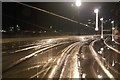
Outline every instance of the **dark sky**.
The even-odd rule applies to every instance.
[[[7,29],[12,26],[16,26],[16,24],[20,25],[22,29],[27,30],[39,30],[43,29],[41,27],[45,28],[49,30],[49,26],[53,26],[54,30],[61,30],[65,32],[71,32],[84,31],[88,30],[89,31],[94,31],[84,26],[71,22],[57,17],[34,9],[21,5],[17,3],[13,3],[11,2],[7,3],[3,2],[2,5],[2,15],[3,29]],[[118,7],[119,3],[102,3],[88,2],[82,3],[82,4],[79,8],[75,6],[75,4],[74,3],[70,2],[36,2],[30,3],[26,2],[25,4],[28,4],[39,8],[44,9],[63,16],[76,20],[83,23],[87,23],[88,19],[92,19],[90,20],[95,21],[95,16],[94,9],[96,8],[100,8],[99,17],[103,17],[108,20],[109,19],[113,18],[113,15],[115,15],[115,10],[119,8]],[[109,29],[110,27],[111,26],[106,26],[106,29]],[[73,4],[73,6],[71,5]]]

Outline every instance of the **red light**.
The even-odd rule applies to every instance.
[[[25,30],[22,32],[31,32],[29,30]]]

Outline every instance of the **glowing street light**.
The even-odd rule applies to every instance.
[[[99,11],[99,9],[95,9],[94,12],[94,13],[98,13]]]
[[[113,32],[115,28],[114,27],[114,21],[111,21],[112,27],[112,41],[114,41],[114,33]]]
[[[76,0],[75,4],[76,4],[77,7],[81,6],[81,0]]]
[[[103,18],[100,18],[101,24],[101,37],[103,40]]]
[[[95,30],[98,31],[98,15],[99,9],[95,9],[94,12],[95,14],[96,12],[96,26]]]

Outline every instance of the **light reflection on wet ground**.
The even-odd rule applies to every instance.
[[[41,52],[44,54],[39,54],[33,57],[28,60],[27,60],[22,63],[18,64],[18,66],[17,66],[5,73],[3,77],[7,76],[12,77],[30,77],[31,74],[30,73],[34,74],[38,72],[37,70],[39,70],[39,68],[40,68],[48,62],[51,60],[49,59],[56,57],[56,54],[58,56],[61,54],[57,53],[62,49],[66,47],[68,45],[64,45],[59,47],[55,48],[57,47],[51,49],[47,51]],[[27,74],[22,74],[21,76],[21,73],[25,73]],[[38,66],[36,67],[31,67],[33,66]],[[22,68],[24,71],[21,71]],[[29,72],[29,76],[27,76],[28,74]],[[16,75],[16,76],[13,75],[17,74]],[[39,66],[41,67],[38,67]]]
[[[3,77],[18,77],[18,78],[21,77],[29,77],[37,72],[38,72],[38,70],[42,68],[43,64],[44,65],[51,60],[53,59],[51,58],[55,58],[55,57],[60,55],[59,52],[67,46],[70,44],[65,44],[63,45],[49,49],[49,50],[41,52],[44,54],[37,54],[33,56],[33,57],[28,60],[25,61],[21,63],[4,73]],[[24,41],[26,42],[21,41],[23,42],[18,42],[12,43],[9,45],[10,43],[5,43],[3,46],[4,46],[3,49],[3,50],[7,49],[9,52],[9,53],[5,53],[5,55],[3,52],[3,70],[10,64],[19,59],[22,57],[26,56],[24,55],[29,55],[29,54],[34,52],[38,49],[34,48],[30,50],[27,50],[18,52],[11,54],[10,53],[10,51],[15,51],[10,49],[12,49],[12,47],[10,46],[12,45],[13,47],[13,44],[15,48],[15,46],[24,48],[32,46],[31,45],[29,46],[28,44],[32,44],[33,47],[33,43],[35,45],[46,45],[50,44],[52,45],[57,44],[61,42],[68,42],[69,40],[69,43],[75,42],[76,41],[65,39],[47,39],[45,40],[37,40],[34,42],[30,42]],[[37,48],[39,49],[38,46]],[[16,50],[18,49],[17,47]],[[15,75],[16,73],[16,76]]]
[[[115,78],[119,78],[120,74],[120,63],[119,65],[120,61],[120,54],[109,48],[105,45],[103,41],[100,40],[96,42],[94,47],[96,51],[100,58],[100,59],[105,67],[106,69],[110,71],[111,74],[112,72],[112,76],[113,74]],[[108,44],[110,44],[109,41]]]
[[[45,49],[43,48],[48,47],[51,45],[54,45],[62,43],[65,43],[63,44],[58,46],[52,47],[48,49],[37,54],[36,54],[30,58],[27,59],[23,61],[18,64],[17,64],[4,72],[3,73],[3,78],[27,78],[34,77],[34,74],[36,78],[37,77],[39,77],[40,78],[44,76],[45,75],[47,70],[51,70],[51,67],[49,66],[57,65],[57,63],[54,63],[54,61],[57,57],[58,60],[63,50],[69,45],[74,42],[80,41],[81,43],[83,42],[84,44],[85,38],[81,37],[83,38],[78,37],[80,38],[63,38],[47,39],[42,40],[28,41],[27,43],[27,41],[8,43],[4,43],[3,47],[4,45],[3,51],[7,53],[2,53],[3,59],[3,70],[5,70],[7,66],[8,66],[13,63],[19,59],[24,58],[24,57],[33,53],[37,51],[43,49],[41,48]],[[13,46],[14,46],[13,48],[10,46],[8,46],[9,44]],[[38,73],[40,74],[37,76],[35,74]],[[45,76],[46,77],[48,77],[49,74]],[[16,49],[15,47],[16,45],[17,47]],[[73,58],[68,58],[71,59]],[[46,47],[43,47],[44,46]]]

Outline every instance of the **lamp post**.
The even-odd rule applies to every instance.
[[[78,11],[78,23],[79,21],[79,8],[82,4],[81,5],[81,0],[76,0],[75,3],[76,7],[77,5]],[[78,28],[77,30],[79,30]],[[78,25],[79,27],[79,24]]]
[[[103,40],[103,18],[100,18],[101,24],[101,37]]]
[[[95,9],[94,12],[95,14],[96,12],[96,25],[95,30],[98,31],[98,15],[99,9]]]
[[[111,21],[112,27],[112,41],[114,41],[114,28],[115,30],[114,25],[114,21]]]

